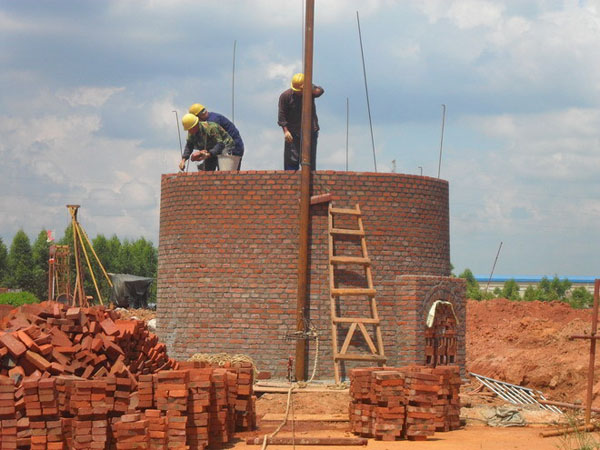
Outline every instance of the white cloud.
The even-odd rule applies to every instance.
[[[61,89],[57,94],[58,98],[66,101],[71,106],[86,106],[99,107],[105,104],[108,99],[114,95],[125,90],[125,87],[108,87],[104,88],[100,87],[76,87],[78,88]]]

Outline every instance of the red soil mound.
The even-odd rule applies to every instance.
[[[482,302],[469,300],[467,304],[467,370],[504,381],[541,390],[548,399],[571,402],[585,400],[590,344],[588,340],[568,340],[571,335],[589,333],[591,329],[591,310],[577,310],[564,303],[556,302],[515,302],[504,299],[496,299]],[[595,387],[595,405],[600,406],[600,382]],[[596,368],[598,375],[595,380],[600,379],[600,368]],[[596,358],[600,361],[600,347]]]

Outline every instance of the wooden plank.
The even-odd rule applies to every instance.
[[[331,290],[331,294],[335,296],[358,296],[363,295],[368,296],[372,296],[376,295],[376,289],[372,288],[335,288]]]
[[[334,264],[359,264],[368,266],[372,263],[369,258],[349,256],[334,256],[330,258],[330,262]]]
[[[331,234],[345,235],[352,236],[364,236],[364,233],[365,234],[363,230],[355,229],[348,229],[332,228],[330,231]]]
[[[366,446],[368,443],[368,439],[364,438],[336,437],[300,437],[298,436],[294,438],[290,437],[278,437],[267,438],[267,443],[273,445],[308,445],[331,446]],[[246,445],[263,445],[264,437],[257,437],[255,438],[246,438]]]
[[[332,200],[332,196],[331,193],[324,193],[326,194],[315,195],[311,196],[310,201],[310,205],[315,205],[317,204],[330,202]]]
[[[330,210],[331,214],[339,214],[356,215],[360,215],[361,213],[355,209],[343,208],[335,208],[331,207]]]
[[[339,353],[334,355],[334,360],[342,360],[365,361],[379,361],[384,362],[388,359],[384,356],[368,354],[341,354]]]
[[[356,329],[357,325],[356,323],[352,323],[349,329],[340,351],[341,354],[345,354],[349,346],[351,340],[353,336]]]
[[[379,324],[380,320],[379,319],[367,318],[346,317],[342,318],[343,317],[334,317],[333,320],[334,323],[354,323],[375,324]]]
[[[294,421],[311,422],[349,422],[349,414],[296,414],[292,417]],[[285,419],[285,414],[267,413],[261,419],[262,422],[268,421],[281,422]]]

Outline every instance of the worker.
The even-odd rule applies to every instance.
[[[218,113],[208,111],[202,104],[196,103],[189,107],[189,113],[196,115],[200,121],[206,121],[216,123],[222,127],[229,135],[233,140],[235,144],[235,147],[232,154],[240,157],[239,164],[237,170],[240,170],[241,162],[244,152],[244,144],[237,128],[228,118]]]
[[[283,92],[279,97],[278,112],[278,125],[282,127],[284,135],[284,170],[298,170],[301,157],[301,124],[304,77],[304,73],[297,73],[292,77],[291,88]],[[319,128],[314,99],[321,96],[324,92],[323,87],[312,85],[312,96],[313,100],[312,109],[311,164],[311,170],[316,170],[316,151],[318,134]]]
[[[229,154],[233,151],[235,145],[233,140],[221,126],[212,122],[200,122],[199,118],[192,114],[185,114],[182,118],[182,123],[184,130],[188,131],[188,135],[185,148],[179,166],[179,170],[184,170],[188,159],[195,161],[203,161],[205,164],[198,164],[198,170],[213,171],[218,167],[217,155],[222,153]]]

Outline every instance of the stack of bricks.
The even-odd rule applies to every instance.
[[[187,419],[186,414],[188,406],[188,394],[189,370],[180,370],[176,371],[160,372],[156,375],[155,398],[157,408],[167,414],[167,444],[169,448],[181,449],[186,448],[186,427]]]
[[[150,374],[145,374],[138,377],[138,407],[143,410],[148,409],[154,408],[154,376]]]
[[[57,392],[55,388],[56,382],[55,378],[31,378],[23,381],[25,407],[27,416],[29,420],[30,436],[30,444],[32,450],[43,450],[47,449],[58,450],[63,449],[63,441],[62,425],[59,413]]]
[[[13,380],[11,378],[0,376],[0,450],[10,450],[17,449],[17,426],[15,400],[15,388]]]
[[[236,365],[237,371],[237,394],[235,402],[235,419],[236,430],[243,431],[248,431],[253,430],[256,426],[256,419],[255,406],[256,398],[253,394],[254,373],[254,369],[251,363],[242,362]]]
[[[372,421],[374,406],[373,404],[374,398],[371,388],[371,373],[382,368],[361,368],[353,369],[350,373],[350,379],[351,383],[350,388],[351,401],[349,407],[350,422],[352,431],[357,434],[366,437],[371,437],[374,435],[372,426],[373,420]]]
[[[228,399],[227,369],[221,369],[217,368],[212,370],[211,378],[212,388],[211,394],[212,396],[209,408],[209,446],[214,447],[220,447],[225,443],[229,442],[231,436],[232,424],[234,420],[232,409],[230,407]]]
[[[168,447],[167,446],[166,417],[162,416],[160,410],[152,409],[147,409],[144,414],[147,421],[148,449],[153,450],[162,450]]]
[[[106,399],[107,381],[102,380],[78,380],[73,383],[73,390],[71,394],[71,410],[75,417],[71,422],[71,444],[73,449],[99,449],[106,448],[108,442],[110,438],[108,427],[108,414],[109,410],[107,406]]]
[[[406,428],[405,433],[407,438],[411,440],[425,440],[429,437],[434,435],[436,428],[436,411],[433,406],[437,399],[437,393],[442,389],[440,377],[430,373],[431,369],[416,366],[405,369],[406,383],[407,404],[406,411]]]
[[[372,391],[374,398],[374,403],[372,411],[373,423],[373,433],[378,440],[394,441],[401,438],[403,430],[404,420],[406,410],[405,407],[406,402],[404,384],[405,386],[405,377],[401,372],[393,371],[380,370],[371,372],[372,380]]]
[[[431,373],[442,377],[441,389],[437,394],[437,399],[434,404],[434,408],[436,412],[436,431],[441,432],[446,432],[460,428],[460,403],[459,394],[461,382],[459,366],[439,366],[433,369]]]
[[[149,449],[148,422],[144,414],[136,413],[122,415],[114,424],[112,428],[116,443],[115,449],[118,450],[143,449]]]
[[[188,399],[187,418],[187,427],[186,431],[187,437],[187,443],[191,450],[202,450],[207,447],[209,438],[209,411],[212,389],[211,376],[213,369],[209,368],[189,369]]]
[[[126,375],[111,375],[105,378],[107,386],[106,399],[107,406],[111,412],[111,415],[121,415],[127,412],[129,408],[129,401],[132,385],[131,379]]]
[[[382,440],[395,440],[405,437],[411,440],[425,440],[437,431],[449,431],[460,427],[460,404],[458,394],[461,382],[458,367],[452,366],[433,368],[421,366],[409,366],[400,368],[364,368],[352,370],[350,374],[351,386],[350,421],[352,431],[357,434]]]

